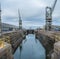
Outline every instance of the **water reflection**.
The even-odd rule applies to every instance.
[[[22,43],[21,43],[19,48],[20,50],[20,58],[18,59],[21,59],[22,47]]]
[[[25,40],[23,40],[23,41],[20,45],[16,51],[14,55],[14,59],[45,59],[45,51],[40,42],[36,39],[35,40],[35,35],[29,34],[28,37],[27,35]]]

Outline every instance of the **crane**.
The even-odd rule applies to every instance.
[[[19,21],[19,30],[22,29],[22,22],[19,9],[18,9]]]
[[[52,29],[52,14],[54,10],[55,6],[57,2],[57,0],[55,0],[55,1],[52,7],[46,7],[46,21],[45,30],[47,30],[51,31]]]
[[[0,4],[0,37],[2,34],[2,27],[1,16],[1,2]]]

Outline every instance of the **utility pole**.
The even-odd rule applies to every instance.
[[[19,9],[18,9],[19,21],[19,30],[22,29],[22,22]]]
[[[45,30],[51,31],[52,29],[52,14],[54,10],[55,6],[57,2],[57,0],[55,0],[55,1],[52,7],[46,7],[46,21]]]
[[[1,2],[0,4],[0,37],[2,34],[2,27],[1,16]]]

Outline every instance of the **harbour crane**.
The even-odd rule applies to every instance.
[[[1,2],[0,4],[0,37],[2,34],[2,27],[1,16]]]
[[[51,31],[52,29],[52,14],[54,10],[55,6],[57,2],[57,0],[55,0],[55,1],[52,7],[46,7],[46,21],[45,30]]]
[[[18,9],[19,21],[19,30],[22,29],[22,22],[19,9]]]

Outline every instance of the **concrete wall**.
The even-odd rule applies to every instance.
[[[4,45],[6,45],[2,48],[0,48],[0,59],[13,59],[12,51],[11,46],[11,45],[4,42]]]
[[[51,59],[60,59],[60,40],[58,43],[57,41],[54,45],[54,51],[52,55],[51,54]]]
[[[50,37],[50,35],[48,34],[48,35],[44,35],[47,34],[47,32],[46,33],[43,32],[42,33],[37,32],[35,35],[36,35],[36,37],[42,44],[46,51],[46,59],[51,59],[51,54],[53,53],[54,43],[55,43],[55,41],[54,38]],[[49,32],[48,32],[49,33]]]
[[[10,44],[11,44],[12,48],[12,53],[14,53],[17,48],[23,40],[24,38],[25,40],[26,36],[25,31],[21,30],[20,31],[16,31],[8,32],[4,33],[2,38],[0,38],[1,40]]]

